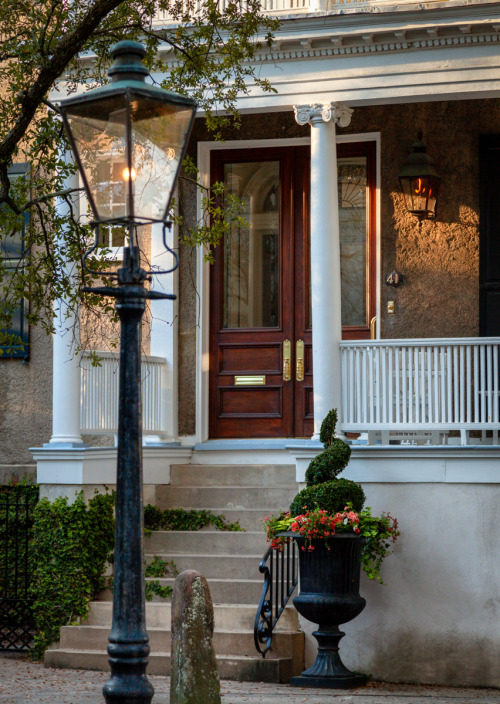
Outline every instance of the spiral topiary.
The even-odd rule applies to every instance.
[[[306,484],[310,486],[333,480],[338,476],[347,465],[350,459],[351,451],[349,445],[340,439],[335,437],[335,429],[337,421],[337,413],[336,409],[331,409],[321,424],[320,439],[324,443],[325,450],[314,458],[309,465],[305,476]]]
[[[332,409],[326,416],[321,425],[320,438],[326,448],[310,462],[305,475],[307,487],[297,494],[290,506],[292,516],[302,513],[305,505],[310,509],[318,508],[326,510],[330,513],[342,512],[347,504],[351,504],[354,511],[361,511],[365,501],[365,494],[360,484],[346,479],[336,479],[348,464],[352,450],[349,445],[340,439],[335,437],[335,429],[337,421],[337,409]]]
[[[335,436],[335,430],[338,418],[337,409],[331,409],[323,420],[320,431],[320,440],[323,444],[325,448],[330,447],[336,439]]]
[[[311,461],[306,471],[305,477],[307,486],[315,485],[335,479],[347,465],[349,461],[351,453],[351,449],[347,443],[338,439],[329,447],[328,447]]]
[[[334,514],[338,512],[342,512],[347,504],[351,504],[354,511],[358,512],[362,510],[366,498],[363,490],[360,484],[346,479],[342,478],[307,487],[298,493],[293,500],[290,506],[290,514],[294,516],[304,513],[304,509],[313,509],[317,507],[326,511],[330,514]]]

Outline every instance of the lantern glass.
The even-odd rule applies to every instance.
[[[164,100],[156,100],[137,91],[126,90],[112,95],[67,105],[65,115],[81,168],[89,201],[95,220],[99,222],[122,220],[162,221],[166,219],[177,176],[194,115],[194,107]]]
[[[440,181],[439,177],[429,176],[423,176],[405,177],[401,176],[400,181],[401,187],[405,202],[405,206],[408,211],[413,213],[422,217],[434,217],[439,189]]]

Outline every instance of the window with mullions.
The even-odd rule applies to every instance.
[[[2,266],[0,273],[0,309],[7,304],[2,289],[9,286],[9,280],[15,272],[24,266],[24,247],[25,235],[29,222],[29,214],[27,213],[19,221],[19,227],[4,234],[0,240],[0,255]],[[0,344],[0,358],[20,358],[27,359],[29,355],[29,330],[27,320],[27,301],[22,297],[13,310],[10,328],[1,330],[4,344]],[[9,178],[12,180],[26,177],[27,169],[27,164],[13,164],[9,170]]]

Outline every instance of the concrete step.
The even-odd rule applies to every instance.
[[[208,583],[213,603],[216,604],[230,603],[237,604],[251,604],[255,603],[256,607],[259,602],[263,586],[263,579],[259,580],[242,580],[228,579],[209,579]],[[175,579],[170,578],[159,579],[161,586],[169,586],[173,587]],[[162,600],[159,597],[153,594],[153,602]]]
[[[191,553],[195,552],[228,553],[239,555],[250,553],[264,555],[269,546],[266,540],[264,529],[258,531],[236,532],[210,531],[206,530],[200,531],[155,531],[145,539],[145,555],[153,555],[161,553]]]
[[[157,553],[165,562],[173,561],[179,573],[185,570],[193,569],[202,573],[210,583],[211,579],[258,579],[261,575],[258,568],[262,557],[261,553],[242,555],[237,555],[225,553],[187,553],[183,554],[177,553]]]
[[[301,664],[294,663],[292,658],[255,657],[218,655],[217,660],[218,669],[221,679],[249,682],[264,682],[287,683],[291,677],[301,672],[303,668]],[[77,650],[57,648],[50,648],[45,655],[45,666],[50,667],[109,671],[108,658],[106,651],[102,650]],[[149,658],[148,675],[170,675],[170,656],[168,652],[150,654]]]
[[[250,531],[259,532],[263,531],[263,526],[262,522],[270,513],[279,514],[279,509],[259,508],[232,509],[217,507],[204,507],[211,513],[217,515],[223,515],[228,523],[238,522],[240,526],[246,531]],[[192,509],[199,510],[199,507],[183,506],[184,509],[188,510]],[[207,527],[198,532],[210,531],[214,528]]]
[[[296,472],[295,465],[207,465],[184,464],[171,466],[171,484],[177,486],[244,486],[267,487],[279,487],[294,488],[296,484]]]
[[[246,487],[235,486],[213,487],[185,486],[162,485],[157,487],[157,507],[162,508],[190,507],[197,508],[216,507],[222,509],[235,509],[262,508],[264,516],[270,512],[277,512],[288,507],[297,492],[296,487]]]
[[[210,579],[208,582],[212,598],[214,604],[218,603],[249,604],[255,604],[255,611],[260,598],[263,585],[263,579],[252,580]],[[99,600],[108,601],[112,601],[112,591],[105,589],[99,595]],[[162,586],[169,586],[173,587],[175,579],[171,578],[162,578],[158,580]],[[153,594],[153,602],[165,603],[165,600]]]
[[[257,604],[249,604],[245,605],[226,603],[224,604],[214,604],[214,620],[215,630],[249,630],[253,632]],[[171,614],[171,602],[158,603],[149,601],[146,605],[146,622],[148,630],[155,628],[170,628]],[[84,625],[95,625],[111,627],[112,617],[112,601],[92,601],[89,605],[89,612]],[[296,631],[298,627],[298,615],[293,605],[288,605],[279,619],[275,632]]]
[[[81,626],[65,626],[61,628],[61,637],[58,649],[67,650],[106,650],[110,630],[109,626]],[[252,632],[243,630],[230,630],[220,631],[214,631],[213,643],[216,654],[221,655],[233,655],[251,657],[257,655]],[[303,646],[304,634],[297,632],[278,632],[274,634],[271,655],[273,657],[297,657],[300,650]],[[148,630],[149,642],[152,654],[158,653],[169,652],[171,645],[171,630],[154,628]]]

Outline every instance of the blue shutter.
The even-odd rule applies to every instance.
[[[3,329],[2,332],[10,336],[8,344],[0,345],[0,359],[8,357],[11,358],[20,358],[27,359],[29,356],[29,328],[26,315],[28,308],[28,303],[25,299],[21,299],[13,317],[10,329]],[[7,241],[2,241],[0,248],[0,256],[5,260],[10,260],[13,267],[19,265],[23,258],[24,250],[25,233],[29,225],[29,213],[25,213],[23,219],[22,227],[19,233],[19,237],[11,238]],[[14,178],[25,178],[27,170],[27,164],[13,164],[9,170],[9,175]]]

